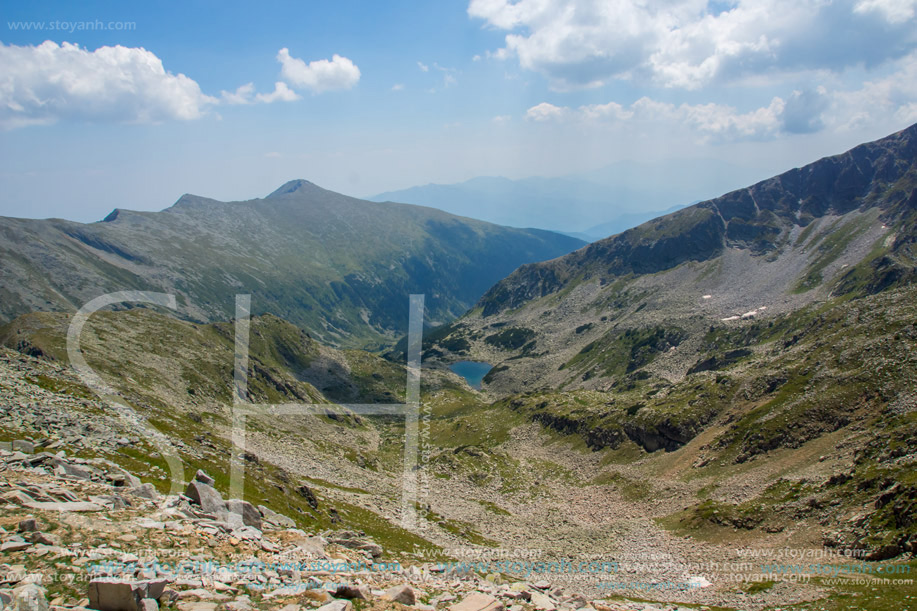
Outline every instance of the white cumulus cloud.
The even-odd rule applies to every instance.
[[[661,86],[695,89],[713,82],[731,82],[754,76],[813,70],[841,71],[850,67],[877,64],[902,57],[917,44],[917,0],[731,0],[715,3],[697,0],[469,0],[468,14],[505,33],[505,46],[487,54],[498,59],[516,58],[522,68],[544,74],[557,91],[601,86],[615,79],[649,81]]]
[[[307,89],[315,93],[319,93],[327,91],[352,89],[358,82],[361,76],[360,70],[350,59],[334,54],[331,60],[323,59],[312,61],[307,63],[301,59],[292,57],[287,48],[283,48],[278,52],[277,59],[282,65],[281,76],[288,83],[297,89]]]
[[[625,107],[615,102],[599,105],[586,105],[574,108],[542,103],[530,108],[526,113],[526,119],[540,122],[555,121],[571,121],[589,124],[604,123],[621,126],[631,125],[641,122],[654,125],[670,125],[674,128],[690,127],[703,141],[730,141],[772,137],[782,129],[782,117],[786,102],[776,96],[768,106],[742,113],[727,105],[711,103],[694,105],[688,104],[677,105],[644,97]]]
[[[541,122],[564,119],[570,113],[570,109],[565,107],[559,107],[549,103],[544,102],[530,108],[526,113],[525,118],[532,121]]]
[[[917,0],[860,0],[855,7],[855,12],[864,13],[875,11],[881,13],[889,22],[896,23],[901,23],[913,19],[917,10]]]
[[[234,92],[222,91],[221,98],[224,103],[232,105],[246,105],[258,103],[272,103],[276,101],[292,102],[302,98],[297,93],[288,87],[286,83],[276,81],[274,91],[270,93],[255,93],[255,88],[252,82],[241,86]]]
[[[47,41],[37,46],[0,45],[0,125],[6,129],[35,124],[49,124],[64,119],[141,123],[171,120],[191,120],[199,118],[219,100],[203,93],[196,81],[184,75],[168,72],[155,54],[142,48],[113,47],[105,46],[89,51],[75,44]]]
[[[278,81],[276,82],[274,91],[268,94],[260,93],[255,96],[256,101],[264,103],[271,103],[277,101],[292,102],[302,98],[294,91],[288,87],[286,83]]]

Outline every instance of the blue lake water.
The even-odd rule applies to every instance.
[[[476,389],[480,390],[483,378],[492,368],[491,364],[485,362],[461,361],[450,365],[450,370],[462,377],[467,381],[469,385]]]

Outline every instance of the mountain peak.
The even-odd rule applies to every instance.
[[[321,188],[307,180],[301,179],[296,179],[287,182],[266,197],[271,198],[296,193],[304,193]]]

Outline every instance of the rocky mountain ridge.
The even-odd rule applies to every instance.
[[[306,328],[330,345],[382,345],[407,329],[409,293],[425,293],[427,322],[445,321],[463,313],[490,285],[523,263],[552,258],[583,245],[583,241],[545,231],[506,228],[408,204],[380,204],[342,196],[305,181],[291,181],[263,199],[228,203],[191,195],[182,196],[171,208],[155,213],[116,210],[101,223],[83,224],[60,220],[2,219],[0,232],[0,321],[35,311],[73,311],[102,293],[134,289],[177,294],[179,316],[201,322],[225,320],[233,315],[235,293],[251,293],[255,313],[273,313]]]

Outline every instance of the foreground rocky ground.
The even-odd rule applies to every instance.
[[[114,416],[112,408],[78,386],[61,365],[5,350],[0,356],[0,425],[8,442],[0,443],[0,576],[4,605],[20,611],[87,607],[107,611],[241,611],[265,609],[346,611],[348,603],[360,610],[409,607],[424,611],[525,611],[739,609],[908,609],[915,593],[912,585],[872,573],[832,575],[852,585],[839,587],[808,567],[798,574],[766,575],[757,551],[819,552],[820,556],[773,556],[773,563],[853,566],[858,563],[824,549],[804,519],[767,539],[725,523],[700,538],[661,527],[659,521],[693,504],[704,482],[678,477],[692,467],[679,452],[612,463],[603,454],[581,450],[530,421],[507,419],[505,412],[480,410],[471,421],[432,422],[434,441],[445,429],[457,446],[435,448],[429,466],[433,475],[416,532],[380,529],[377,520],[396,523],[398,504],[389,492],[401,471],[385,467],[385,452],[377,454],[383,468],[363,469],[346,460],[328,460],[294,443],[287,454],[270,442],[273,429],[252,430],[247,459],[255,495],[247,502],[224,499],[226,463],[225,429],[209,437],[194,430],[174,438],[192,480],[182,483],[180,494],[170,494],[166,469],[141,460],[155,453],[143,431]],[[781,476],[794,455],[787,454],[754,463],[754,469],[723,480],[716,494],[737,503]],[[816,482],[840,468],[848,450],[833,452],[829,440],[808,450],[827,455],[805,474]],[[279,482],[266,476],[269,462],[283,463],[289,468],[279,496],[266,493]],[[488,448],[460,443],[465,429],[455,430],[455,423],[478,426],[474,438],[494,438]],[[335,452],[346,450],[347,428],[330,422],[317,429],[324,436],[336,425]],[[282,504],[293,495],[306,503],[305,510]],[[893,607],[864,602],[878,594]],[[830,601],[840,592],[851,605],[839,606]],[[208,460],[207,474],[187,467]],[[356,514],[347,500],[376,514]],[[370,537],[352,525],[366,519]],[[304,480],[305,473],[319,473],[326,480]],[[911,569],[907,557],[890,564]],[[870,583],[853,585],[862,576]]]
[[[244,501],[223,500],[206,474],[199,471],[183,496],[165,496],[110,461],[67,458],[65,451],[32,453],[34,446],[25,440],[13,442],[16,451],[0,450],[0,538],[5,564],[0,565],[0,600],[15,611],[39,611],[89,608],[104,611],[155,611],[161,608],[176,608],[182,611],[248,611],[252,609],[278,609],[289,611],[318,607],[331,611],[347,611],[356,603],[361,608],[411,608],[421,611],[445,608],[455,611],[589,610],[670,609],[675,607],[621,602],[593,601],[546,580],[509,582],[495,574],[483,576],[447,563],[424,563],[407,566],[383,559],[386,551],[360,533],[346,530],[311,534],[290,526],[294,521],[263,506],[257,508]]]

